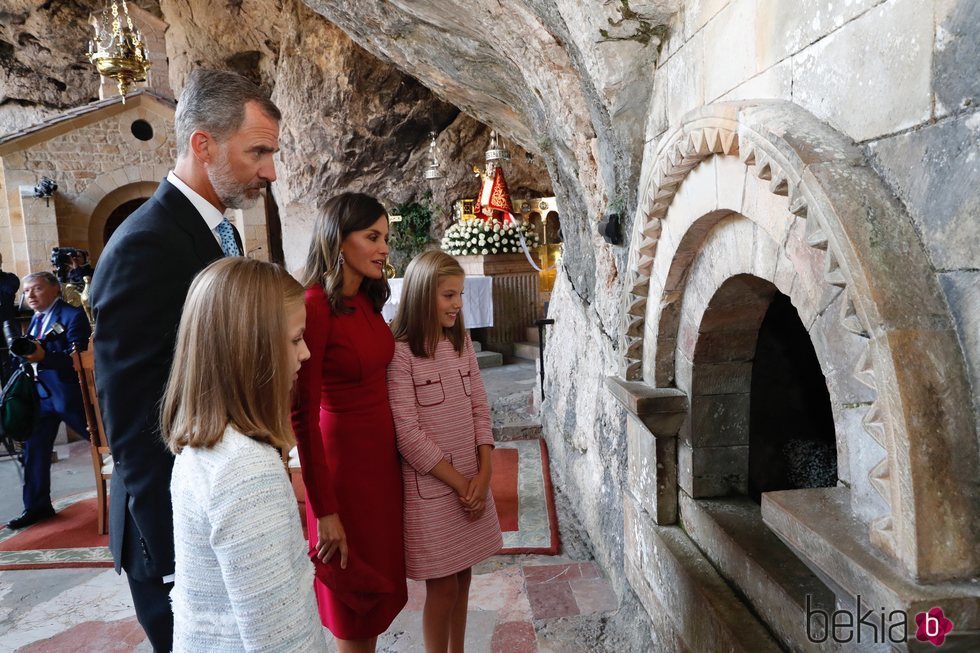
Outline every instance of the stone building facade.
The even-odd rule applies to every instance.
[[[30,272],[51,269],[51,248],[58,245],[88,250],[94,265],[114,227],[151,194],[173,166],[176,154],[173,129],[174,103],[144,90],[130,93],[124,104],[118,95],[68,111],[39,124],[0,138],[0,248],[6,269],[22,276]],[[262,203],[247,211],[235,211],[235,220],[250,255],[265,259],[269,251],[265,207]],[[58,190],[49,201],[34,197],[34,187],[44,175],[58,183]]]

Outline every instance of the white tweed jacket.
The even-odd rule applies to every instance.
[[[326,639],[318,618],[313,590],[313,567],[303,538],[295,496],[278,450],[245,436],[228,426],[221,441],[211,449],[185,448],[176,458],[171,482],[176,560],[175,584],[171,596],[175,621],[174,652],[238,652],[242,651],[283,652],[326,651]]]

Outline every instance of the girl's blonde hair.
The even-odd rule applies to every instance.
[[[288,412],[292,379],[286,330],[287,311],[303,306],[303,287],[278,265],[241,257],[227,257],[212,263],[194,279],[185,302],[177,336],[175,352],[161,411],[161,432],[170,450],[178,454],[184,447],[209,448],[220,442],[227,424],[250,437],[277,447],[292,446],[294,439]]]
[[[380,218],[389,218],[385,209],[374,197],[360,193],[343,193],[329,199],[320,210],[315,220],[302,283],[306,288],[316,284],[322,285],[333,314],[350,314],[353,309],[345,304],[342,294],[343,284],[343,267],[340,262],[341,244],[350,233],[370,228]],[[365,278],[361,285],[379,314],[391,295],[386,275],[380,279]]]
[[[464,277],[465,273],[456,259],[440,250],[430,250],[415,257],[407,267],[402,288],[402,297],[391,325],[395,340],[407,341],[413,354],[422,357],[432,357],[440,340],[445,337],[450,341],[458,354],[462,355],[465,339],[465,330],[462,311],[458,314],[455,324],[449,328],[442,327],[436,312],[437,286],[444,277]]]

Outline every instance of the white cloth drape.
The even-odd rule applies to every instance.
[[[463,310],[464,324],[467,329],[489,327],[493,327],[492,277],[484,276],[466,276],[464,281]],[[391,290],[391,297],[382,309],[382,314],[386,322],[391,322],[395,315],[402,294],[403,278],[388,279]]]

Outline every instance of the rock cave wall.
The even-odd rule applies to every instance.
[[[181,88],[190,70],[199,65],[235,70],[268,90],[283,113],[280,163],[274,192],[280,208],[287,268],[295,270],[303,265],[317,205],[334,194],[350,190],[373,194],[389,207],[413,201],[423,201],[429,192],[433,215],[432,237],[437,238],[450,219],[452,202],[477,195],[479,184],[469,169],[472,164],[482,165],[490,129],[436,96],[418,81],[356,45],[345,33],[297,0],[250,0],[221,8],[200,0],[162,0],[163,17],[171,26],[166,35],[172,87]],[[512,195],[549,195],[551,190],[547,171],[538,160],[528,160],[525,150],[512,146],[513,162],[507,169]],[[445,179],[429,184],[421,175],[428,164],[429,131],[436,131]],[[228,30],[228,24],[241,23],[244,29]]]
[[[274,193],[280,207],[287,267],[294,270],[302,265],[317,203],[338,192],[353,190],[375,194],[389,207],[425,198],[430,192],[433,211],[432,239],[436,240],[450,221],[452,202],[477,195],[479,184],[470,167],[483,164],[490,128],[436,96],[413,78],[355,45],[346,34],[297,0],[255,0],[217,5],[199,0],[142,0],[138,7],[167,23],[166,48],[171,88],[180,89],[191,69],[200,65],[232,70],[253,80],[271,94],[284,113],[281,139],[282,151]],[[98,98],[99,81],[84,56],[90,36],[88,14],[101,5],[97,2],[51,2],[42,4],[18,1],[0,13],[0,134],[13,132]],[[505,138],[513,157],[506,170],[513,197],[552,195],[553,191],[544,162]],[[435,130],[445,178],[430,184],[421,178],[428,161],[429,130]]]

